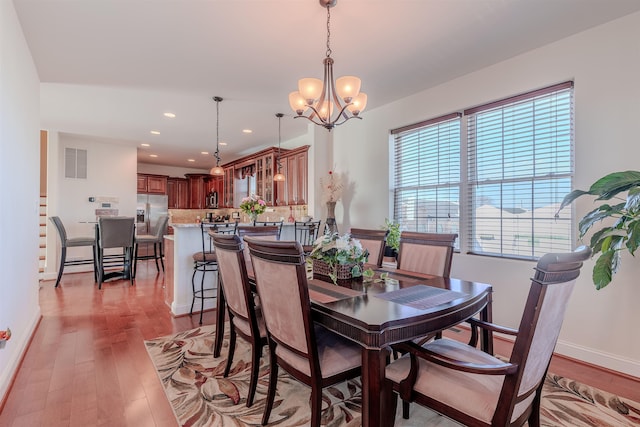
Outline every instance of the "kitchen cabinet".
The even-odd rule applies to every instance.
[[[225,207],[229,208],[233,207],[234,181],[234,165],[224,167],[223,188],[222,195],[222,199],[219,198],[219,204],[221,204],[221,207]]]
[[[185,209],[189,208],[189,181],[185,178],[173,178],[169,177],[167,183],[168,207],[172,209]]]
[[[307,204],[308,192],[308,145],[300,148],[292,150],[282,156],[283,172],[286,176],[286,180],[283,186],[286,196],[286,200],[285,204],[290,205],[300,205]],[[286,164],[286,171],[283,169]],[[281,190],[278,185],[278,190]]]
[[[261,196],[268,206],[273,206],[275,198],[274,193],[274,184],[273,180],[274,170],[274,154],[272,153],[256,158],[256,193]]]
[[[188,204],[190,209],[206,209],[206,197],[208,193],[208,181],[211,176],[208,174],[185,174],[189,184],[189,202]]]
[[[164,175],[138,174],[137,177],[137,193],[142,194],[167,194],[167,181],[168,177]]]

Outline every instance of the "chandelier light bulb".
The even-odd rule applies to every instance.
[[[336,91],[339,97],[342,98],[345,103],[349,103],[360,93],[361,80],[354,76],[344,76],[336,79]]]

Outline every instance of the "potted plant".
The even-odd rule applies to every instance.
[[[368,260],[368,251],[362,247],[361,242],[347,234],[341,236],[336,233],[327,233],[317,239],[313,250],[308,257],[312,260],[313,271],[314,277],[318,276],[330,278],[334,284],[356,278],[362,277],[364,263]]]
[[[601,289],[609,284],[620,266],[621,252],[627,250],[632,256],[640,245],[640,171],[623,171],[609,174],[594,182],[588,191],[580,190],[575,190],[565,196],[559,208],[558,212],[578,198],[585,195],[596,196],[595,201],[607,201],[615,198],[619,202],[612,204],[605,202],[585,215],[579,222],[579,236],[581,240],[595,224],[605,220],[610,220],[592,235],[589,244],[592,250],[593,256],[600,253],[593,269],[593,281],[597,289]],[[626,196],[619,194],[626,192]]]
[[[392,258],[397,259],[400,241],[400,233],[401,235],[400,224],[396,221],[385,218],[385,225],[382,226],[383,229],[388,231],[385,248],[385,252],[384,256]]]

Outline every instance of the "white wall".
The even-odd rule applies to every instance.
[[[336,215],[341,231],[352,225],[377,228],[390,213],[388,152],[389,148],[389,130],[490,101],[572,79],[575,83],[576,188],[588,188],[593,181],[609,172],[620,170],[639,169],[640,148],[636,121],[640,113],[640,85],[637,80],[640,75],[640,14],[634,14],[508,60],[380,108],[365,112],[362,121],[353,121],[335,130],[333,155],[338,171],[347,172],[354,190],[344,196],[349,212],[345,215],[343,203],[338,204]],[[640,299],[640,262],[627,256],[613,283],[603,290],[596,291],[591,281],[592,260],[586,263],[569,306],[557,351],[564,354],[640,377],[640,340],[635,339]],[[517,327],[534,263],[458,254],[454,257],[452,275],[460,278],[491,283],[494,287],[494,320]],[[593,208],[591,202],[581,200],[576,207],[576,217],[580,217]]]
[[[103,203],[110,203],[112,208],[118,209],[118,216],[135,216],[136,211],[137,175],[137,148],[118,144],[111,144],[85,137],[60,133],[50,129],[48,150],[50,167],[48,171],[49,193],[48,216],[58,215],[61,219],[69,237],[86,236],[93,236],[96,218],[95,210],[101,208]],[[87,150],[87,179],[64,178],[64,156],[65,148],[75,148]],[[59,263],[60,244],[54,226],[49,221],[47,233],[47,264],[43,278],[49,280],[55,278]],[[91,249],[87,247],[69,248],[66,259],[91,258]],[[66,266],[64,272],[85,271],[92,269],[92,265]],[[96,197],[96,202],[90,202],[88,197]]]
[[[39,153],[39,79],[15,12],[12,1],[1,0],[0,5],[0,250],[0,329],[11,328],[13,336],[0,350],[0,402],[4,398],[13,375],[40,316],[38,289]]]

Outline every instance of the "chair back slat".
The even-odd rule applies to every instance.
[[[316,221],[295,221],[294,225],[296,240],[302,245],[313,245],[318,236],[318,232],[320,227],[320,220]]]

